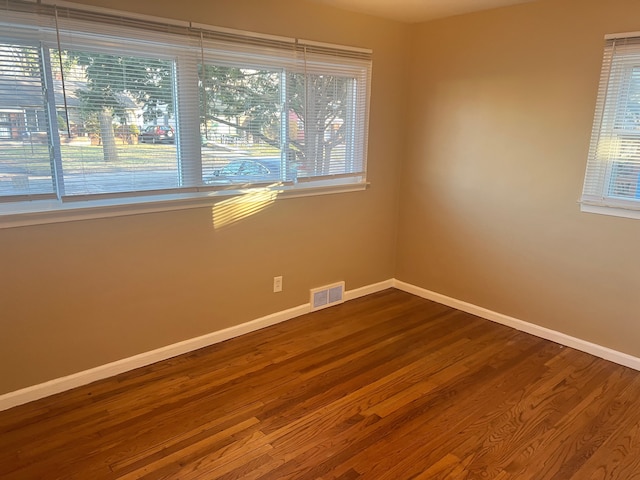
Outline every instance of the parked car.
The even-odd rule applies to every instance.
[[[175,143],[175,134],[174,129],[170,126],[153,125],[147,127],[140,133],[138,138],[140,143]]]
[[[263,182],[274,182],[280,180],[280,166],[281,162],[280,158],[267,158],[263,159],[242,159],[234,160],[223,167],[213,171],[213,175],[206,178],[205,183],[212,185],[245,184]]]

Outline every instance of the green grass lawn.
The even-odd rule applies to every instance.
[[[132,168],[153,170],[176,170],[178,165],[176,146],[171,144],[139,144],[135,145],[117,145],[118,160],[105,163],[102,145],[61,145],[62,160],[64,172],[70,174],[91,171],[97,173],[124,171]],[[19,145],[15,143],[4,145],[0,143],[0,173],[28,173],[38,175],[46,175],[50,170],[50,164],[48,146],[40,144],[29,144]],[[280,154],[277,149],[260,146],[231,150],[213,147],[202,147],[202,154],[203,165],[222,166],[232,159],[242,155],[251,156],[276,156]]]
[[[151,169],[175,168],[176,163],[176,149],[174,145],[153,145],[142,144],[138,145],[122,145],[117,147],[118,155],[117,161],[105,163],[102,146],[96,145],[62,145],[61,150],[63,161],[63,168],[71,173],[78,169],[84,170],[88,168],[97,172],[102,171],[115,171],[143,165]],[[0,171],[5,171],[40,173],[48,172],[50,168],[49,150],[47,145],[29,145],[19,146],[13,145],[7,146],[0,144]]]
[[[65,195],[73,195],[178,188],[180,179],[177,145],[169,144],[149,144],[117,145],[117,160],[104,161],[103,146],[76,143],[68,144],[62,143],[61,148]],[[44,144],[0,141],[0,197],[44,193],[53,193],[53,172],[50,161],[49,146]],[[280,157],[279,149],[263,145],[225,145],[209,143],[201,146],[202,176],[205,181],[215,175],[215,171],[234,160],[249,158]],[[333,149],[334,157],[331,165],[339,171],[341,160],[344,164],[344,145]]]

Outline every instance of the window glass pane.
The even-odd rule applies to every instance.
[[[203,178],[206,185],[242,184],[280,181],[282,177],[282,155],[281,128],[282,99],[281,72],[273,71],[206,64],[203,69],[199,64]]]
[[[640,130],[640,68],[636,67],[630,68],[623,65],[616,67],[625,71],[622,74],[623,80],[620,85],[611,85],[618,93],[618,101],[616,102],[615,121],[614,128],[622,130]]]
[[[173,62],[156,58],[101,53],[79,50],[67,50],[62,53],[62,63],[56,50],[51,53],[52,62],[62,64],[62,68],[54,78],[59,127],[61,131],[61,146],[65,188],[65,195],[76,195],[142,191],[180,187],[176,135]]]
[[[354,87],[355,82],[353,78],[335,75],[303,74],[293,73],[288,75],[289,139],[296,156],[298,177],[307,177],[333,175],[349,173],[353,171]]]
[[[613,134],[606,142],[601,140],[601,146],[605,147],[607,156],[611,160],[607,196],[625,199],[640,199],[639,179],[640,171],[640,67],[628,67],[623,64],[619,66],[622,80],[619,85],[613,85],[617,91],[617,101],[615,105],[614,124],[612,130]]]
[[[639,186],[640,178],[640,166],[635,162],[613,161],[611,168],[611,176],[608,195],[610,197],[616,197],[626,199],[640,199],[640,190]]]
[[[53,193],[53,186],[48,133],[49,129],[46,114],[39,49],[34,46],[0,42],[0,198],[17,195],[28,195]]]

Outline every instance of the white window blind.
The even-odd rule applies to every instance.
[[[39,45],[0,37],[0,68],[3,73],[0,77],[0,169],[0,199],[9,200],[25,200],[52,196],[54,192],[53,167],[50,160],[49,141],[49,123],[46,108],[44,72],[41,66]]]
[[[637,216],[636,212],[640,213],[640,37],[627,34],[617,36],[608,36],[605,43],[604,56],[583,191],[581,201],[583,210],[622,216]]]
[[[193,198],[246,188],[276,186],[282,190],[329,189],[351,184],[362,185],[366,180],[366,153],[371,51],[141,16],[101,9],[86,10],[73,4],[8,0],[0,10],[0,215],[12,211],[1,202],[21,203],[19,211],[29,211],[28,201],[37,212],[37,199],[44,195],[56,198],[60,206],[70,201],[79,209],[95,200],[126,199],[148,202],[165,195]]]
[[[298,89],[292,89],[291,105],[294,112],[300,111],[305,120],[302,124],[303,134],[298,145],[304,159],[301,163],[302,168],[297,178],[303,182],[322,177],[327,178],[335,177],[364,176],[365,168],[367,121],[369,70],[371,66],[356,53],[344,52],[347,57],[336,57],[332,63],[327,58],[327,51],[322,45],[311,42],[301,42],[304,70],[292,74],[290,80]]]

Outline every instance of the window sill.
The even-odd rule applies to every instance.
[[[622,207],[618,205],[596,205],[582,202],[580,206],[581,212],[588,213],[612,216],[625,218],[640,219],[640,205],[635,205],[627,207]]]
[[[245,197],[248,203],[258,201],[255,197],[264,198],[265,194],[272,199],[281,198],[294,198],[361,191],[367,189],[368,182],[363,181],[356,183],[335,184],[329,185],[320,182],[300,188],[296,186],[280,185],[258,188],[251,188],[208,192],[145,196],[63,203],[57,200],[41,200],[26,202],[0,204],[0,229],[43,224],[57,223],[160,212],[207,207],[212,207],[225,200]]]

